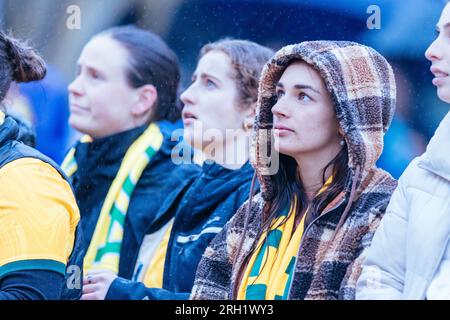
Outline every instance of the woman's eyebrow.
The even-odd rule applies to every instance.
[[[294,85],[295,90],[296,89],[303,90],[307,89],[311,90],[316,93],[319,94],[321,94],[320,91],[319,91],[315,89],[309,85],[299,84],[298,84]]]
[[[300,84],[296,84],[295,86],[294,84],[294,88],[298,90],[304,90],[308,89],[313,91],[314,92],[318,94],[321,94],[320,91],[319,91],[315,89],[309,85]],[[280,82],[278,82],[276,86],[278,88],[284,89],[284,85]]]
[[[78,61],[76,65],[78,69],[84,68],[90,72],[94,72],[93,71],[103,75],[105,74],[105,72],[97,67],[86,63],[83,63],[83,61]]]
[[[201,73],[200,76],[201,79],[211,78],[216,81],[220,83],[222,82],[216,77],[208,73]]]

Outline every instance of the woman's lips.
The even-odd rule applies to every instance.
[[[441,86],[444,82],[446,78],[447,77],[435,77],[434,79],[433,77],[432,84],[436,86]]]
[[[435,67],[431,67],[430,70],[433,74],[435,77],[432,81],[433,85],[437,86],[442,85],[444,81],[449,75],[449,74]]]
[[[197,118],[196,116],[189,112],[183,112],[182,115],[183,123],[185,126],[188,125],[192,124]]]
[[[87,112],[88,110],[88,108],[83,107],[77,104],[75,104],[71,103],[70,106],[70,112]]]
[[[281,125],[275,125],[273,129],[274,136],[275,135],[280,136],[284,136],[294,132],[295,131],[285,126]]]

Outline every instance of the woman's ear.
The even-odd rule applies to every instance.
[[[137,89],[137,97],[136,101],[132,107],[131,112],[133,116],[138,117],[148,114],[153,114],[156,103],[158,97],[157,90],[153,85],[147,84]]]

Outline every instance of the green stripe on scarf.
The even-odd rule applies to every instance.
[[[110,187],[99,216],[92,240],[85,258],[84,264],[85,272],[94,269],[107,269],[112,271],[118,273],[119,262],[124,230],[124,225],[131,197],[138,182],[143,172],[153,157],[159,150],[163,141],[163,137],[157,124],[151,124],[145,131],[130,147],[127,151],[122,161],[120,169]],[[67,175],[71,176],[77,171],[77,165],[75,157],[75,149],[73,148],[68,154],[62,166]],[[84,137],[84,141],[89,140]]]

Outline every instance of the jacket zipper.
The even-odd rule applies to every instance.
[[[344,203],[346,199],[346,197],[344,197],[341,201],[332,208],[322,214],[311,222],[308,226],[304,232],[296,255],[292,272],[293,272],[292,277],[292,279],[289,285],[289,288],[287,297],[288,301],[291,294],[292,286],[293,285],[295,272],[298,258],[301,248],[305,238],[306,238],[307,233],[314,223],[318,221],[321,218],[327,215],[336,209]]]

